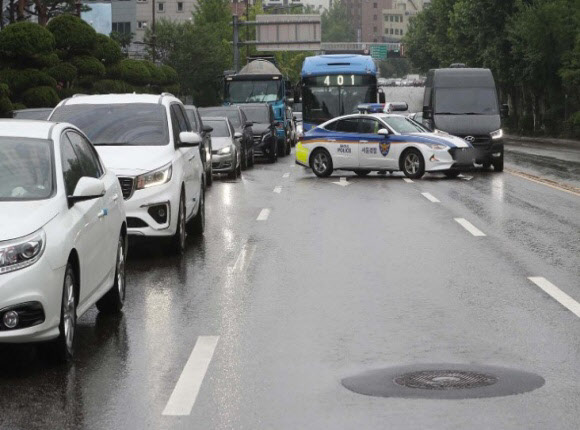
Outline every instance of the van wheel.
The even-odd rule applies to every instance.
[[[186,225],[186,231],[187,233],[195,236],[199,236],[203,235],[205,228],[205,190],[202,184],[200,195],[200,199],[199,208],[197,213]]]
[[[315,174],[319,177],[327,177],[331,175],[333,171],[333,166],[331,157],[329,153],[324,149],[320,148],[315,150],[311,157],[311,167]]]
[[[125,248],[125,238],[122,233],[119,237],[116,260],[116,266],[114,283],[110,290],[100,299],[97,301],[96,305],[99,312],[111,314],[118,313],[122,310],[125,299],[126,283],[125,260],[126,255]]]
[[[177,229],[175,235],[170,239],[169,250],[172,254],[177,255],[182,255],[185,251],[186,232],[185,227],[186,227],[185,218],[185,206],[183,192],[180,199],[177,222]]]
[[[76,312],[76,307],[77,301],[76,294],[78,282],[71,262],[69,260],[65,272],[65,278],[63,284],[63,291],[61,303],[61,307],[59,329],[59,337],[50,345],[53,358],[60,362],[67,362],[72,359],[74,350],[74,339],[77,319]]]
[[[401,169],[406,176],[411,179],[420,179],[424,175],[425,171],[425,164],[422,154],[416,149],[412,148],[404,152],[402,156],[400,161]]]

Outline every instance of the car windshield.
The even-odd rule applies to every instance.
[[[59,121],[72,123],[83,131],[89,138],[94,145],[133,145],[140,146],[167,145],[169,141],[166,110],[163,105],[148,103],[130,103],[126,104],[97,104],[65,105],[57,108],[51,117],[51,121]]]
[[[7,137],[0,137],[0,201],[42,200],[51,197],[53,190],[54,164],[52,154],[52,142],[47,140]]]
[[[213,128],[213,130],[211,133],[212,137],[230,137],[230,133],[226,121],[222,120],[208,120],[204,121],[204,123],[209,126]]]
[[[226,81],[226,101],[230,103],[246,103],[269,102],[280,100],[283,98],[281,81],[277,80],[261,80],[257,81],[247,80],[242,81]]]
[[[243,110],[247,117],[249,121],[257,123],[270,123],[269,114],[269,109],[265,106],[261,107],[243,107]]]
[[[498,103],[495,88],[439,88],[435,90],[435,114],[444,115],[498,115]]]
[[[403,117],[396,117],[384,117],[382,118],[392,129],[401,134],[414,133],[424,133],[428,132],[426,129],[416,122],[407,118]]]
[[[205,109],[200,109],[200,113],[202,117],[227,117],[230,121],[234,127],[240,127],[241,125],[239,114],[237,110],[228,109],[210,108],[203,108]]]

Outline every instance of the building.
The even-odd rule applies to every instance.
[[[108,35],[112,32],[116,32],[122,34],[128,34],[135,33],[136,25],[136,0],[86,0],[82,3],[92,9],[86,12],[81,12],[81,18],[90,24],[97,32]]]
[[[134,41],[141,42],[143,41],[146,29],[152,26],[154,21],[167,20],[175,22],[184,22],[191,21],[197,0],[136,0],[136,27]]]
[[[383,41],[390,42],[399,42],[407,32],[409,25],[413,18],[427,6],[430,4],[430,0],[394,0],[392,6],[382,10],[383,26]]]
[[[396,0],[361,0],[361,40],[363,42],[383,42],[383,10],[392,10],[393,4]]]

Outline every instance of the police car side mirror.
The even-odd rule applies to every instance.
[[[383,128],[384,129],[380,129],[377,134],[379,135],[386,136],[390,135],[389,131],[387,129]]]

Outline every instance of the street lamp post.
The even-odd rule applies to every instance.
[[[152,30],[151,36],[152,54],[152,58],[153,62],[155,62],[157,57],[156,52],[156,1],[152,0],[152,19],[151,32]]]

